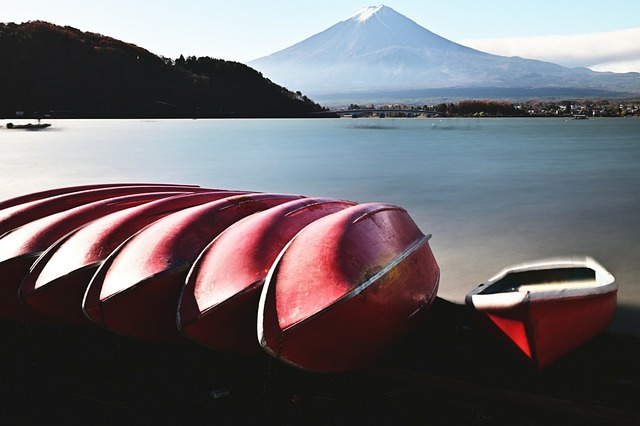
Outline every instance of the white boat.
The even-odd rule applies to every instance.
[[[472,306],[486,320],[489,326],[508,338],[522,353],[542,369],[604,330],[614,317],[618,287],[613,276],[591,257],[577,259],[571,258],[555,259],[525,264],[506,269],[468,293],[465,302]]]

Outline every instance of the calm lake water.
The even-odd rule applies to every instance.
[[[424,233],[433,233],[431,245],[442,271],[439,296],[460,303],[469,290],[511,264],[558,256],[591,255],[613,273],[620,286],[618,313],[611,330],[640,334],[640,125],[639,119],[383,119],[231,120],[52,120],[52,128],[36,132],[4,129],[8,120],[0,121],[0,199],[47,188],[97,182],[135,181],[185,183],[211,187],[338,197],[361,202],[384,201],[405,207]]]

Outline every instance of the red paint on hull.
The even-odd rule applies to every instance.
[[[180,293],[184,285],[187,273],[200,253],[215,237],[232,224],[249,215],[303,196],[283,194],[248,194],[229,198],[186,209],[158,220],[125,242],[105,260],[92,279],[84,299],[83,308],[87,316],[96,322],[117,333],[145,340],[156,341],[174,341],[181,338],[176,325],[176,315]],[[145,322],[128,321],[124,323],[118,319],[134,315],[130,309],[136,310],[135,315],[145,317]],[[137,298],[137,294],[144,294],[148,297]]]
[[[202,253],[192,267],[181,296],[178,314],[178,325],[184,335],[200,344],[223,352],[252,354],[261,351],[256,336],[256,325],[259,296],[268,271],[282,249],[301,229],[318,219],[356,204],[352,202],[326,198],[307,198],[291,201],[248,217],[232,225],[218,236]]]
[[[46,322],[42,317],[32,312],[22,305],[18,297],[18,288],[24,276],[38,256],[37,254],[27,254],[27,255],[16,257],[0,262],[0,318],[29,323],[37,323]]]
[[[182,319],[178,318],[178,326],[183,336],[202,345],[220,352],[244,355],[252,355],[260,353],[261,349],[256,336],[256,328],[257,312],[262,284],[253,286],[245,291],[237,294],[230,300],[215,307],[214,312],[203,312],[201,317],[185,326]]]
[[[303,229],[283,250],[269,273],[261,295],[258,317],[258,334],[261,344],[266,351],[285,362],[304,369],[320,372],[338,372],[361,368],[371,363],[414,327],[418,319],[435,298],[439,280],[439,269],[428,244],[429,237],[425,237],[404,209],[388,204],[369,203],[351,207],[318,220]]]
[[[87,314],[97,323],[110,331],[129,337],[150,342],[183,343],[187,341],[177,332],[176,321],[176,310],[182,284],[189,269],[187,265],[183,265],[137,283],[122,293],[102,301],[92,309],[86,309]]]
[[[547,367],[554,361],[587,341],[606,328],[613,319],[617,302],[617,291],[602,295],[587,296],[568,300],[539,302],[535,301],[531,302],[529,317],[525,322],[531,336],[534,353],[534,360],[540,369]],[[572,324],[568,327],[563,327],[564,324]]]
[[[125,185],[88,190],[63,194],[19,204],[0,210],[0,236],[9,231],[16,228],[49,215],[55,214],[70,209],[97,201],[133,194],[157,192],[197,192],[206,190],[199,187],[157,184],[150,185]]]
[[[613,319],[616,310],[617,286],[612,276],[591,258],[581,260],[563,260],[522,266],[506,270],[467,294],[466,302],[474,307],[478,313],[498,336],[516,349],[539,369],[543,369],[603,331]]]
[[[42,191],[26,194],[14,197],[0,201],[0,210],[22,204],[34,201],[75,192],[80,192],[84,191],[117,187],[142,186],[158,186],[158,185],[166,187],[185,187],[197,189],[200,187],[196,185],[155,184],[151,183],[109,183],[105,184],[92,184],[73,186],[68,187],[54,188]]]
[[[2,285],[7,293],[13,293],[14,297],[0,300],[0,314],[5,313],[5,319],[24,320],[22,316],[13,317],[9,314],[20,310],[19,305],[19,288],[24,278],[28,273],[32,264],[40,254],[56,241],[68,233],[97,217],[132,206],[142,204],[160,198],[174,195],[176,193],[156,192],[145,194],[135,194],[98,201],[67,210],[30,222],[3,235],[0,239],[0,277],[11,276],[11,280],[3,280]],[[24,264],[23,259],[27,257],[33,259],[31,264]]]
[[[60,321],[73,326],[88,327],[95,325],[84,315],[82,308],[82,301],[87,287],[97,268],[96,264],[80,269],[51,282],[36,291],[25,290],[24,283],[20,288],[18,297],[28,310],[38,314],[41,318],[45,318],[49,321],[53,320]]]
[[[543,370],[555,361],[578,347],[592,338],[607,327],[613,319],[616,307],[617,291],[603,295],[597,295],[578,298],[553,301],[532,301],[526,308],[520,309],[516,312],[502,312],[498,310],[482,313],[499,332],[506,337],[527,358],[539,369]]]
[[[25,304],[39,313],[73,325],[82,326],[95,325],[84,314],[82,307],[83,298],[90,281],[101,262],[124,241],[149,224],[176,211],[239,194],[239,192],[221,191],[213,191],[191,194],[185,194],[157,200],[100,217],[68,234],[49,247],[36,261],[22,283],[20,291]]]

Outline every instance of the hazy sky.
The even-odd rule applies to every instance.
[[[244,62],[276,52],[324,30],[362,8],[381,3],[368,3],[362,0],[326,0],[316,1],[294,0],[89,0],[0,0],[0,22],[24,22],[30,20],[42,20],[110,36],[139,46],[166,57],[177,58],[180,54],[211,57]],[[600,0],[386,0],[385,4],[431,31],[452,41],[492,53],[551,61],[566,66],[586,66],[599,71],[609,70],[619,72],[640,71],[640,0]]]

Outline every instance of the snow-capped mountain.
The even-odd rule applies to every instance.
[[[326,30],[288,48],[248,63],[269,79],[292,90],[300,90],[313,97],[341,93],[395,91],[423,89],[496,87],[501,88],[564,88],[597,89],[621,92],[640,92],[640,73],[619,74],[594,72],[586,68],[568,68],[546,62],[493,55],[466,47],[434,34],[403,15],[386,6],[365,7]]]

